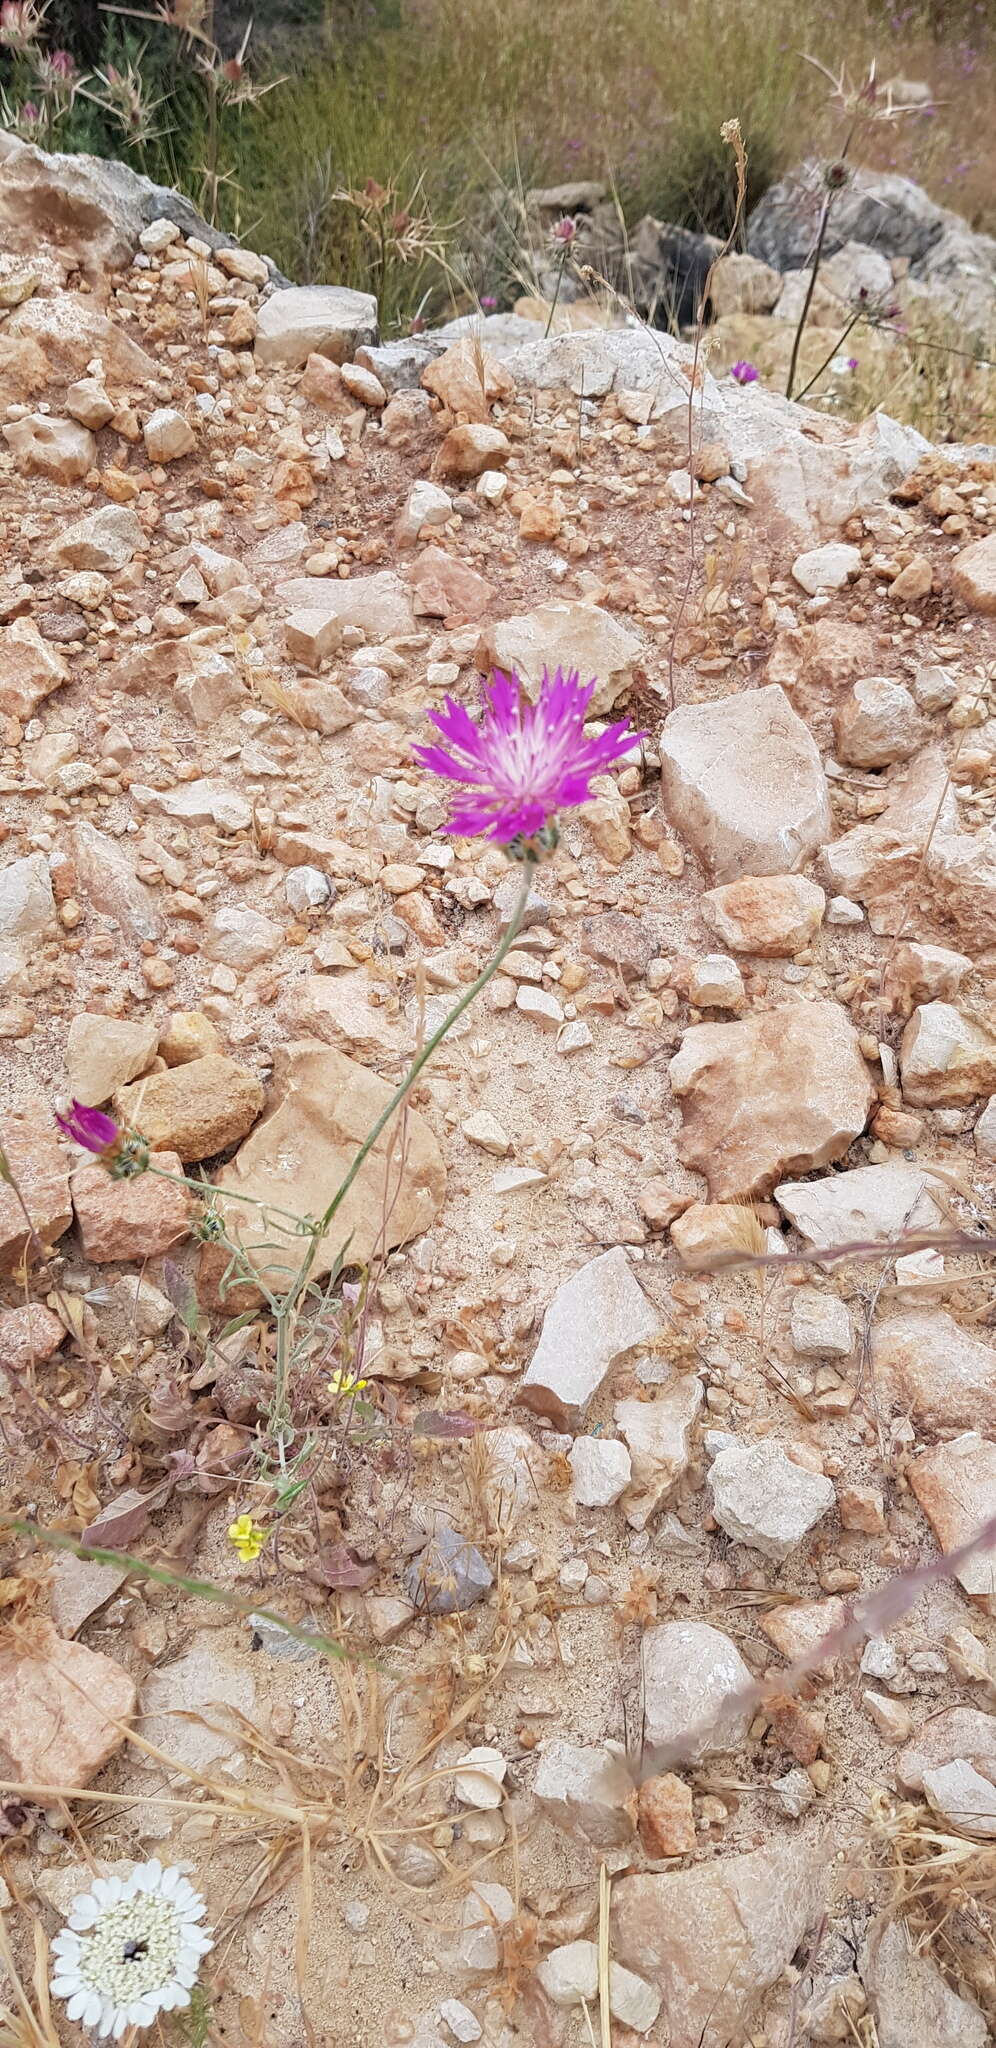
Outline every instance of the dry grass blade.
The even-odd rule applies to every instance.
[[[606,1864],[601,1863],[599,1873],[598,1976],[599,1984],[601,2048],[612,2048],[609,1963],[611,1880]]]
[[[53,2021],[49,1993],[49,1961],[48,1942],[40,1922],[33,1918],[33,1966],[31,1992],[27,1990],[21,1979],[11,1947],[4,1916],[0,1912],[0,1957],[13,2003],[0,2003],[0,2048],[62,2048]]]

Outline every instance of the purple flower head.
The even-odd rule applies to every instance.
[[[859,359],[852,356],[846,359],[845,366],[848,371],[853,372],[857,370],[859,366]]]
[[[553,238],[561,243],[568,244],[574,240],[577,232],[576,221],[570,216],[563,216],[552,229]]]
[[[56,1122],[65,1135],[88,1151],[100,1155],[116,1143],[119,1135],[119,1128],[111,1117],[96,1109],[85,1105],[74,1098],[66,1115],[56,1114]]]
[[[579,805],[591,797],[591,780],[645,736],[629,730],[624,720],[614,724],[596,739],[585,735],[584,724],[595,682],[582,686],[577,670],[565,675],[559,667],[553,677],[545,669],[537,702],[528,703],[518,676],[497,672],[482,689],[483,715],[476,724],[464,707],[447,697],[445,711],[429,715],[448,746],[415,747],[415,757],[428,771],[467,787],[467,794],[459,800],[446,829],[465,836],[481,832],[505,845],[519,838],[534,839],[560,809]]]
[[[497,309],[498,303],[497,297],[493,294],[482,294],[479,301],[482,312],[491,312]]]
[[[759,380],[759,373],[756,367],[750,362],[746,360],[739,360],[731,366],[730,375],[742,386],[747,385]]]

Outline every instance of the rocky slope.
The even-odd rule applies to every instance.
[[[713,376],[685,347],[637,329],[552,334],[512,315],[381,345],[373,302],[338,289],[286,290],[259,256],[185,233],[138,181],[19,148],[4,157],[0,314],[3,1144],[16,1185],[0,1188],[5,1496],[76,1533],[117,1503],[107,1539],[337,1636],[369,1660],[338,1668],[275,1626],[92,1563],[10,1542],[0,1712],[9,1884],[51,1934],[81,1875],[65,1792],[84,1788],[87,1856],[188,1862],[224,1935],[205,1978],[225,2038],[295,2043],[308,2020],[327,2043],[583,2043],[598,1992],[599,1867],[608,1871],[614,2048],[990,2041],[996,1991],[980,1870],[996,1825],[996,1676],[992,1555],[921,1587],[892,1627],[756,1709],[743,1694],[845,1620],[851,1602],[972,1535],[996,1500],[996,1368],[988,1266],[964,1243],[839,1262],[818,1255],[854,1239],[993,1230],[996,490],[992,465],[875,417],[856,430]],[[210,1346],[237,1306],[187,1193],[159,1178],[113,1181],[58,1135],[52,1107],[71,1093],[142,1127],[161,1163],[308,1213],[320,1208],[417,1040],[476,974],[508,918],[516,881],[497,850],[443,836],[444,809],[409,754],[445,691],[470,704],[490,662],[598,674],[597,714],[627,711],[649,737],[565,827],[504,970],[415,1093],[400,1171],[375,1156],[339,1220],[371,1282],[359,1354],[318,1330],[294,1396],[312,1445],[300,1498],[257,1457],[273,1383],[272,1321],[260,1312]],[[962,1846],[966,1894],[907,1896],[910,1936],[886,1867],[895,1834],[922,1854],[930,1826]],[[224,1534],[236,1508],[271,1530],[260,1564],[240,1567]],[[358,1425],[328,1377],[341,1360],[373,1383]],[[276,1272],[288,1241],[271,1222],[256,1268]],[[722,1259],[767,1250],[783,1262],[745,1270]]]

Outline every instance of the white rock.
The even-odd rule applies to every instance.
[[[275,292],[259,307],[255,348],[256,360],[263,366],[303,367],[311,353],[319,353],[340,364],[355,353],[360,346],[377,342],[377,304],[371,295],[336,286],[289,287]]]
[[[825,589],[841,589],[861,572],[862,559],[859,548],[845,543],[829,543],[823,546],[800,554],[792,564],[792,575],[801,588],[812,596]]]
[[[253,814],[251,805],[240,792],[228,785],[210,778],[201,778],[162,792],[145,785],[132,784],[131,796],[144,809],[197,824],[217,824],[220,828],[233,832],[250,829]]]
[[[499,1122],[489,1111],[481,1110],[473,1113],[461,1122],[462,1133],[472,1144],[496,1157],[503,1157],[508,1153],[511,1141]]]
[[[588,1841],[603,1849],[631,1843],[634,1832],[636,1799],[632,1778],[620,1761],[604,1749],[558,1740],[543,1745],[533,1789],[538,1803],[558,1825],[570,1833],[579,1833]]]
[[[931,1806],[955,1832],[979,1840],[996,1840],[996,1786],[962,1758],[923,1772],[923,1790]]]
[[[826,779],[816,742],[779,685],[769,685],[703,704],[682,705],[668,716],[661,735],[662,803],[668,820],[695,851],[712,882],[727,883],[741,876],[785,873],[800,867],[832,834]]]
[[[841,926],[855,926],[864,922],[864,912],[861,906],[845,896],[832,896],[829,902],[826,915],[826,923]]]
[[[560,1286],[546,1312],[539,1344],[521,1384],[519,1399],[538,1412],[550,1416],[559,1427],[576,1425],[615,1359],[638,1344],[649,1343],[659,1328],[658,1316],[640,1288],[622,1248],[616,1247],[587,1263]]]
[[[435,528],[444,525],[453,515],[453,505],[449,494],[440,486],[428,480],[420,479],[413,484],[396,527],[396,538],[401,545],[414,543],[423,527]]]
[[[483,2033],[483,2027],[469,2007],[457,1999],[446,1999],[441,2002],[439,2009],[439,2017],[457,2042],[468,2044],[479,2041]]]
[[[763,1440],[749,1446],[726,1449],[717,1456],[708,1475],[715,1517],[726,1534],[780,1562],[796,1550],[816,1523],[836,1505],[834,1487],[828,1479],[793,1463],[776,1443]]]
[[[245,972],[273,956],[283,940],[283,927],[248,906],[240,904],[221,908],[214,914],[202,942],[204,952],[209,959],[229,967],[238,972]]]
[[[642,1978],[615,1961],[609,1960],[609,2005],[612,2016],[621,2024],[640,2034],[648,2032],[657,2019],[662,2003],[662,1993]]]
[[[43,853],[34,853],[8,863],[0,869],[0,939],[35,937],[45,930],[54,917],[55,906],[48,864]]]
[[[468,1751],[461,1759],[454,1780],[456,1796],[463,1804],[481,1810],[500,1808],[502,1797],[502,1787],[507,1771],[507,1760],[498,1749],[487,1746],[478,1746]]]
[[[632,1469],[630,1453],[618,1438],[577,1437],[568,1456],[573,1475],[573,1492],[578,1505],[587,1508],[610,1507],[617,1501],[630,1482]]]
[[[697,1621],[675,1621],[648,1628],[643,1635],[641,1650],[645,1745],[652,1751],[655,1770],[673,1770],[680,1764],[697,1762],[713,1752],[735,1749],[745,1740],[753,1712],[734,1697],[752,1685],[752,1674],[734,1644],[719,1630]]]
[[[857,1241],[895,1236],[905,1227],[925,1231],[939,1228],[943,1218],[929,1191],[933,1183],[920,1167],[900,1161],[857,1168],[818,1180],[780,1183],[773,1192],[776,1201],[810,1246],[821,1248]]]
[[[746,998],[742,974],[735,961],[728,956],[716,954],[703,957],[694,963],[689,974],[688,992],[690,1002],[700,1008],[710,1007],[734,1011],[743,1008]]]
[[[501,1929],[513,1920],[515,1912],[514,1899],[505,1886],[475,1879],[459,1906],[459,1927],[455,1935],[440,1935],[436,1945],[437,1959],[444,1969],[465,1970],[484,1977],[498,1969],[501,1958]]]
[[[284,894],[289,907],[295,914],[305,915],[311,910],[323,908],[331,899],[332,885],[328,877],[318,868],[305,864],[290,871],[284,885]]]
[[[577,1940],[553,1950],[537,1967],[537,1978],[552,2003],[560,2008],[569,2009],[584,2001],[589,2005],[597,1999],[599,1971],[597,1944],[589,1940]]]
[[[853,1348],[853,1334],[849,1312],[845,1303],[836,1295],[823,1293],[814,1288],[802,1287],[793,1292],[791,1315],[791,1332],[793,1348],[802,1357],[848,1358]]]
[[[151,462],[159,464],[168,463],[186,456],[196,448],[196,437],[182,414],[173,408],[158,408],[148,418],[142,431],[147,455]]]

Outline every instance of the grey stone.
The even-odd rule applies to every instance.
[[[860,1971],[877,2031],[879,2048],[927,2048],[987,2048],[991,2038],[984,2017],[975,2002],[954,1993],[929,1955],[917,1954],[899,1919],[890,1919],[874,1928],[865,1944],[860,1961]]]
[[[543,1745],[533,1788],[537,1800],[551,1819],[567,1832],[580,1835],[600,1848],[619,1847],[632,1841],[635,1826],[636,1792],[628,1772],[617,1758],[605,1749],[558,1740]]]
[[[43,853],[34,853],[0,866],[0,939],[37,938],[53,920],[56,912],[48,863]]]
[[[776,1443],[763,1441],[751,1445],[723,1450],[714,1461],[708,1476],[715,1518],[728,1536],[780,1562],[797,1549],[811,1529],[835,1504],[834,1486],[828,1479],[793,1463]]]
[[[423,1552],[408,1567],[403,1578],[406,1594],[416,1607],[435,1615],[442,1615],[467,1610],[484,1597],[493,1583],[493,1573],[478,1549],[451,1526],[444,1524],[437,1531]]]
[[[255,347],[256,360],[265,367],[303,368],[310,353],[319,353],[340,364],[354,355],[360,345],[371,345],[377,342],[377,303],[371,295],[338,286],[303,286],[277,290],[259,309]]]
[[[953,1831],[977,1840],[996,1840],[996,1786],[962,1758],[923,1773],[923,1790],[929,1803]]]
[[[614,1404],[614,1421],[628,1447],[632,1462],[632,1483],[623,1503],[628,1526],[641,1532],[660,1506],[669,1502],[691,1459],[691,1429],[702,1407],[704,1392],[702,1382],[696,1375],[677,1376],[653,1401],[625,1398]]]
[[[573,1476],[573,1492],[578,1505],[587,1508],[609,1507],[618,1500],[630,1481],[632,1469],[629,1451],[619,1440],[596,1437],[577,1437],[568,1456]]]
[[[902,1229],[929,1230],[939,1228],[943,1218],[929,1191],[931,1183],[922,1168],[899,1161],[857,1168],[815,1181],[782,1182],[774,1191],[776,1201],[810,1246],[824,1248],[857,1241],[895,1236]]]
[[[668,820],[692,848],[712,882],[727,883],[744,874],[763,875],[797,870],[830,837],[831,823],[826,780],[816,742],[777,684],[706,703],[681,706],[667,717],[661,736],[662,804]]]
[[[252,1614],[248,1618],[252,1649],[265,1654],[276,1661],[295,1663],[309,1662],[321,1654],[317,1646],[304,1642],[292,1635],[278,1623],[260,1614]],[[318,1623],[308,1617],[305,1626],[318,1628]]]
[[[235,1749],[240,1741],[233,1722],[227,1722],[224,1710],[227,1705],[251,1717],[256,1691],[245,1662],[226,1661],[213,1634],[196,1637],[180,1659],[149,1672],[140,1694],[141,1733],[181,1766],[197,1771]]]
[[[520,1387],[518,1399],[537,1412],[549,1416],[559,1428],[575,1427],[614,1361],[638,1344],[649,1342],[659,1328],[659,1318],[640,1288],[622,1247],[616,1247],[590,1261],[561,1285],[546,1312],[540,1342]]]
[[[802,1357],[850,1357],[854,1342],[850,1315],[845,1303],[836,1295],[823,1293],[814,1288],[804,1287],[794,1290],[791,1313],[791,1332],[793,1348]]]
[[[655,1770],[674,1770],[679,1764],[696,1763],[714,1752],[735,1749],[745,1740],[753,1710],[736,1697],[752,1687],[752,1674],[734,1644],[719,1630],[697,1621],[675,1621],[654,1626],[644,1632],[641,1649],[645,1744],[653,1756]]]

